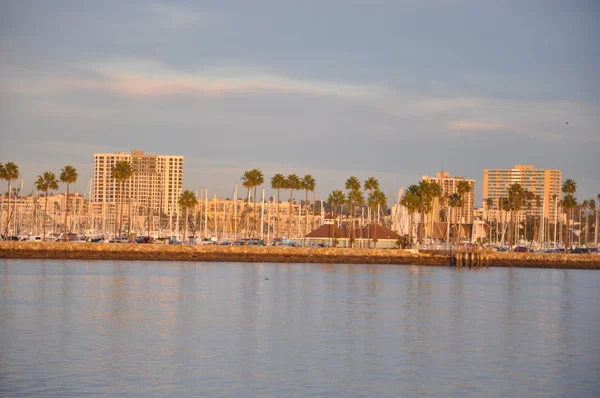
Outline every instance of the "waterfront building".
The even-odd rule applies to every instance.
[[[141,150],[134,150],[130,153],[94,154],[92,185],[92,201],[96,203],[115,204],[120,196],[118,182],[111,175],[111,170],[118,161],[126,161],[130,163],[132,168],[132,176],[124,183],[123,192],[123,199],[125,203],[133,208],[133,215],[145,217],[160,212],[171,217],[177,214],[178,210],[177,202],[183,188],[183,156],[158,155],[146,154]]]
[[[515,183],[519,183],[524,190],[531,192],[535,195],[536,199],[527,202],[518,216],[520,221],[523,217],[531,216],[538,217],[542,216],[551,223],[555,222],[558,215],[557,208],[561,198],[562,171],[555,169],[537,169],[532,165],[516,165],[511,169],[486,169],[483,173],[483,202],[489,213],[489,218],[502,218],[501,200],[508,197],[508,188]],[[490,206],[486,203],[491,199]]]
[[[460,212],[460,224],[472,224],[473,222],[475,199],[475,180],[457,176],[451,177],[450,172],[439,171],[435,177],[423,176],[422,181],[435,182],[442,188],[442,196],[446,197],[453,194],[458,193],[458,186],[461,181],[468,181],[471,190],[464,196],[464,205]],[[436,211],[434,215],[434,221],[436,222],[440,221],[440,212]]]

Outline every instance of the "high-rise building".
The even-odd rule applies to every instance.
[[[123,193],[123,199],[137,209],[151,210],[155,212],[160,210],[167,215],[175,215],[177,210],[177,201],[182,191],[183,181],[183,156],[149,155],[140,150],[134,150],[130,153],[94,154],[92,200],[96,202],[109,203],[116,203],[119,193],[118,182],[110,176],[112,168],[118,161],[126,161],[130,163],[132,168],[132,176],[124,182]]]
[[[442,196],[446,196],[458,193],[458,186],[460,181],[467,181],[470,187],[470,191],[466,195],[464,199],[464,206],[461,210],[461,218],[460,222],[464,224],[472,224],[473,220],[473,215],[475,200],[475,180],[471,179],[466,179],[463,177],[451,177],[450,173],[442,171],[436,174],[436,177],[422,176],[422,181],[435,182],[442,188]],[[439,212],[434,213],[434,221],[439,221]]]
[[[511,169],[486,169],[483,173],[483,203],[491,212],[501,210],[500,205],[502,198],[508,198],[508,189],[512,184],[519,183],[524,190],[531,192],[535,195],[538,200],[532,200],[523,207],[523,214],[530,216],[539,216],[543,213],[543,217],[553,223],[556,219],[556,209],[561,193],[562,174],[561,170],[551,169],[537,169],[532,165],[516,165]],[[488,199],[491,199],[491,206],[487,206]]]

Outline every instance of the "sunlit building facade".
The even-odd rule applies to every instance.
[[[153,155],[146,154],[140,150],[134,150],[130,153],[94,154],[92,186],[92,201],[98,203],[116,203],[120,196],[118,182],[112,178],[111,171],[115,164],[120,161],[128,161],[132,167],[132,176],[124,182],[123,193],[124,200],[134,208],[136,213],[146,213],[162,211],[165,215],[173,215],[177,213],[177,202],[183,188],[183,156]]]
[[[555,222],[557,215],[557,206],[561,196],[562,171],[555,169],[537,169],[532,165],[516,165],[511,169],[486,169],[483,173],[483,202],[485,207],[489,208],[490,213],[501,212],[501,202],[503,198],[507,198],[510,185],[517,183],[521,185],[524,190],[531,192],[536,196],[536,199],[532,200],[523,207],[522,214],[539,217],[541,215],[550,222]],[[492,199],[490,205],[487,205],[488,199]]]

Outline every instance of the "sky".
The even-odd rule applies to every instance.
[[[347,177],[377,177],[389,203],[397,199],[398,190],[442,170],[476,180],[476,204],[480,204],[483,169],[508,169],[518,163],[563,170],[563,177],[576,180],[579,200],[595,198],[600,192],[600,44],[600,2],[593,0],[290,0],[172,1],[0,0],[0,163],[17,162],[24,180],[24,191],[28,194],[37,175],[72,165],[80,174],[74,189],[84,193],[92,173],[93,154],[144,150],[147,154],[184,155],[184,189],[209,189],[209,196],[230,197],[245,170],[259,168],[264,172],[266,194],[271,195],[270,178],[277,173],[314,176],[317,199],[325,199],[333,189],[343,189]]]

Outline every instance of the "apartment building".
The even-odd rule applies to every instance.
[[[463,224],[472,224],[473,222],[475,202],[475,180],[462,177],[451,177],[450,172],[439,171],[435,177],[423,176],[421,180],[439,184],[442,189],[442,196],[448,196],[458,192],[458,185],[460,181],[467,181],[470,186],[470,192],[467,193],[464,199],[464,207],[461,212],[461,218],[460,222]],[[439,212],[434,213],[434,221],[439,222]]]
[[[116,203],[119,193],[118,182],[112,178],[111,171],[115,164],[120,161],[128,161],[132,167],[132,177],[124,182],[123,193],[123,198],[133,207],[136,214],[142,215],[161,211],[167,215],[175,215],[178,209],[177,202],[183,188],[183,156],[175,156],[146,154],[141,150],[134,150],[130,153],[94,154],[92,189],[92,201],[102,203]]]
[[[507,198],[510,185],[517,183],[521,185],[524,190],[532,192],[539,200],[533,200],[524,207],[522,214],[539,217],[541,215],[550,222],[555,222],[557,215],[556,209],[561,196],[562,173],[561,170],[551,169],[537,169],[532,165],[516,165],[511,169],[486,169],[483,173],[483,202],[486,207],[487,199],[492,199],[489,209],[490,213],[499,212],[502,198]]]

